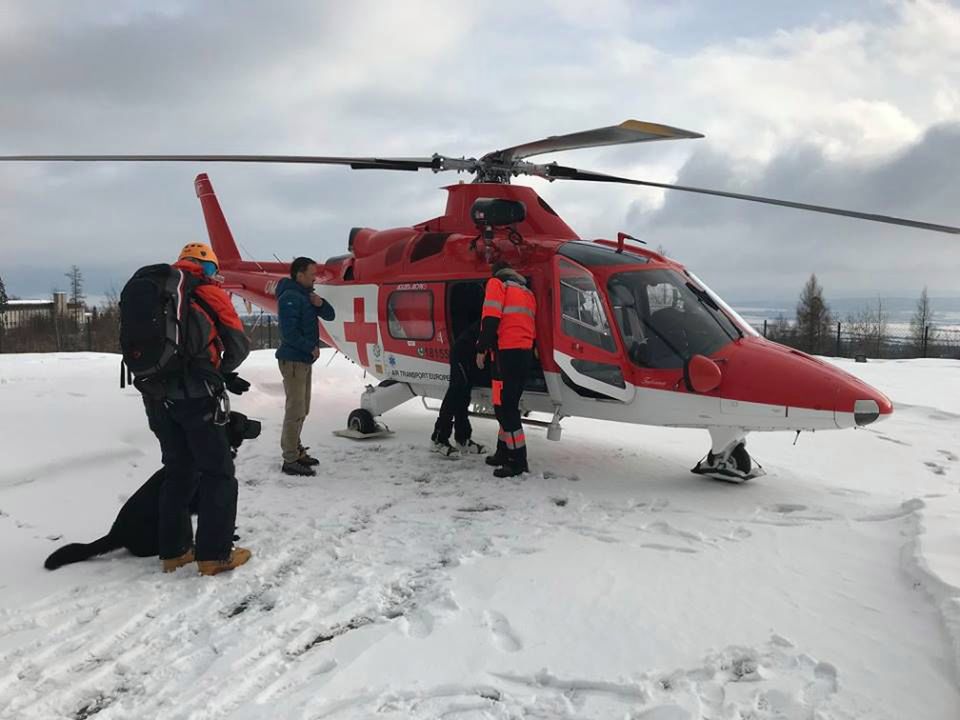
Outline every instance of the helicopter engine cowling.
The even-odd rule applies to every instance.
[[[368,257],[384,250],[398,242],[406,241],[418,234],[414,228],[401,228],[379,231],[368,228],[362,228],[353,234],[352,252],[356,258]]]

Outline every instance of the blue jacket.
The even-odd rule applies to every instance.
[[[304,287],[290,278],[284,278],[278,283],[277,292],[278,313],[281,341],[276,353],[276,359],[311,364],[315,361],[312,353],[320,344],[318,318],[328,321],[334,320],[335,314],[334,308],[327,301],[319,308],[313,306],[309,299],[312,290]]]

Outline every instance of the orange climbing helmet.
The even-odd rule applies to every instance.
[[[219,269],[219,264],[218,259],[212,248],[208,245],[203,243],[190,243],[185,245],[180,254],[178,260],[193,259],[203,262],[211,262]]]

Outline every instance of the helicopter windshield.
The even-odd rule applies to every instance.
[[[608,289],[610,302],[628,354],[633,363],[641,367],[666,369],[683,367],[685,361],[695,354],[710,356],[743,334],[731,321],[711,296],[675,271],[663,269],[618,272],[608,280]]]

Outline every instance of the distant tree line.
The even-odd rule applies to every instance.
[[[898,335],[891,332],[889,326],[889,313],[885,310],[881,299],[847,316],[844,320],[834,317],[824,295],[824,291],[815,274],[811,275],[801,291],[792,321],[781,313],[772,323],[764,323],[764,334],[767,338],[812,354],[875,357],[905,357],[960,356],[960,333],[941,331],[934,327],[934,312],[926,286],[921,292],[906,335]]]
[[[50,303],[50,309],[23,315],[15,322],[7,314],[9,300],[17,299],[8,297],[2,277],[0,277],[0,353],[19,353],[70,351],[119,352],[119,297],[117,291],[109,291],[102,302],[95,306],[89,305],[85,296],[83,275],[79,267],[74,264],[65,275],[69,281],[66,308],[57,309],[55,304]],[[259,349],[275,347],[280,340],[275,318],[267,313],[242,318],[253,347]]]

